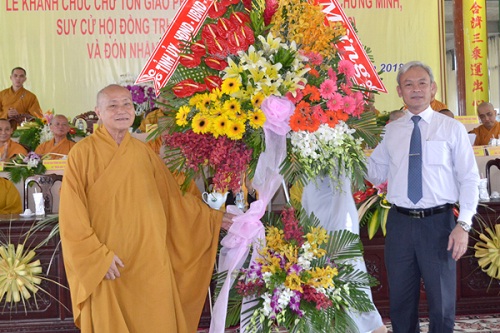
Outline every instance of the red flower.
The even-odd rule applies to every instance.
[[[208,76],[206,77],[205,77],[204,81],[206,85],[208,90],[211,91],[216,88],[220,88],[220,87],[222,84],[222,80],[220,77],[216,76]]]
[[[272,19],[278,8],[278,4],[279,5],[277,0],[266,0],[266,6],[263,14],[264,22],[266,26],[269,25]]]
[[[358,191],[354,193],[353,192],[353,197],[356,205],[366,200],[367,198],[366,194],[362,191]]]
[[[179,63],[188,68],[194,68],[199,66],[201,62],[201,56],[200,56],[193,54],[181,54],[180,56]]]
[[[237,28],[236,27],[233,23],[233,22],[226,18],[221,18],[218,20],[217,27],[217,31],[219,36],[223,38],[227,38],[231,32],[235,30]]]
[[[70,128],[69,133],[71,135],[75,135],[76,133],[76,129],[74,128]]]
[[[180,82],[173,87],[172,90],[175,95],[180,98],[183,98],[191,96],[196,93],[199,92],[206,90],[206,86],[195,81],[191,79],[187,79]]]
[[[372,187],[373,188],[368,188],[365,192],[366,196],[369,197],[375,194],[377,191],[376,189]]]
[[[250,22],[250,18],[248,15],[241,12],[233,12],[228,19],[237,25],[245,25],[245,24]]]
[[[228,64],[225,60],[221,60],[213,57],[208,57],[204,59],[206,65],[211,68],[220,71],[225,69],[228,65]]]
[[[202,56],[206,54],[206,46],[200,41],[196,41],[198,42],[193,43],[190,48],[191,50],[195,55]]]
[[[208,14],[209,17],[214,19],[222,16],[226,13],[227,9],[227,6],[222,3],[218,1],[214,1],[214,2],[211,8],[209,9]]]

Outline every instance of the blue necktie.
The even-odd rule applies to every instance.
[[[421,135],[418,123],[422,118],[419,116],[414,116],[411,118],[414,123],[414,128],[412,132],[410,144],[409,157],[408,184],[408,197],[412,202],[416,204],[422,197],[422,158]]]

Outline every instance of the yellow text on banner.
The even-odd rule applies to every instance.
[[[489,94],[487,58],[488,58],[487,49],[487,44],[488,38],[487,33],[486,10],[486,0],[463,0],[463,13],[464,47],[465,69],[466,110],[466,115],[475,115],[478,105],[485,101],[489,101]]]

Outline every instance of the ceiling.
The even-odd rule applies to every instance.
[[[499,1],[497,0],[486,0],[487,22],[487,30],[489,36],[499,35]],[[454,0],[445,0],[445,22],[446,44],[446,50],[454,50],[454,37],[453,14]]]

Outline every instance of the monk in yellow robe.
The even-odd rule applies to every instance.
[[[19,192],[15,186],[12,182],[4,178],[0,177],[0,214],[18,214],[22,213],[22,205],[20,196]]]
[[[67,118],[63,115],[57,115],[52,118],[50,125],[50,129],[54,137],[50,140],[42,143],[34,150],[38,155],[42,155],[51,154],[50,157],[52,159],[60,159],[64,157],[68,154],[70,150],[76,143],[66,138],[70,128]]]
[[[134,120],[134,109],[130,92],[122,86],[110,85],[99,92],[95,110],[103,125],[90,136],[77,143],[70,151],[62,185],[59,218],[64,261],[70,289],[75,323],[83,333],[161,333],[173,333],[196,332],[212,273],[218,242],[219,229],[230,227],[232,215],[212,210],[199,199],[187,193],[183,196],[176,181],[158,156],[142,142],[131,137],[128,131]]]
[[[481,121],[482,125],[473,129],[470,133],[476,134],[474,145],[488,145],[492,138],[496,139],[500,138],[500,123],[496,119],[497,114],[492,104],[487,102],[482,102],[477,108],[478,117]]]
[[[0,91],[0,118],[10,118],[22,114],[30,114],[35,117],[40,118],[42,117],[43,113],[41,109],[36,95],[29,91],[23,87],[24,83],[27,79],[25,70],[21,67],[17,67],[12,70],[10,78],[12,82],[12,86],[4,90]]]
[[[6,119],[0,119],[0,161],[7,161],[14,157],[15,155],[20,154],[26,155],[28,153],[26,149],[20,144],[11,140],[11,136],[13,132],[13,128],[12,127],[11,122]]]

